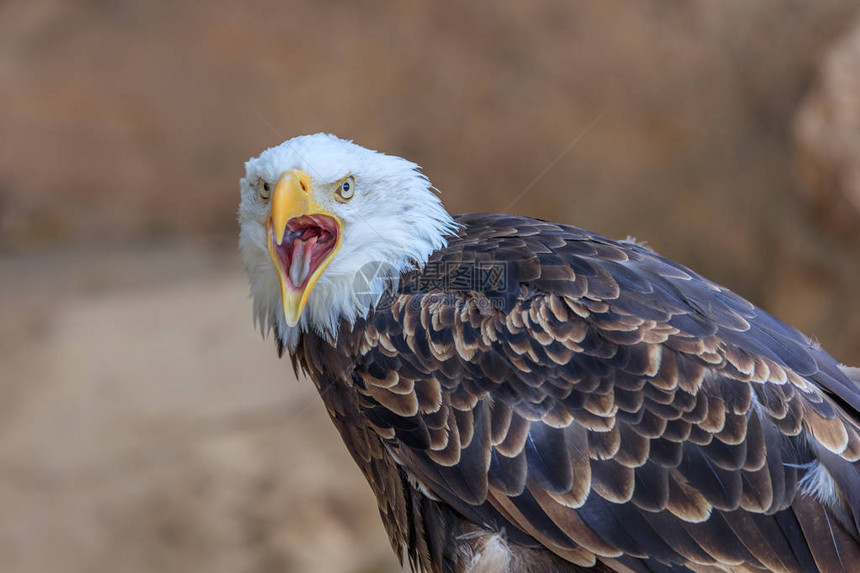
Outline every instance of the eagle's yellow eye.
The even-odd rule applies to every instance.
[[[340,199],[347,201],[353,197],[354,193],[355,181],[352,176],[348,176],[348,177],[341,181],[336,189],[336,193]]]
[[[272,190],[272,184],[262,179],[258,179],[256,185],[258,194],[260,198],[264,200],[268,200],[271,196]]]

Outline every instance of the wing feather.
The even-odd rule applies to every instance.
[[[775,571],[834,570],[859,557],[860,473],[854,462],[860,457],[860,371],[841,367],[812,341],[735,294],[642,247],[613,241],[575,228],[511,216],[461,215],[462,235],[433,256],[433,268],[460,274],[501,264],[503,280],[462,289],[428,290],[418,271],[405,275],[390,301],[351,331],[358,354],[351,377],[363,412],[409,474],[469,519],[546,548],[580,566],[594,563],[655,570],[677,566],[768,568]],[[833,498],[798,485],[815,464],[824,463],[840,495]]]

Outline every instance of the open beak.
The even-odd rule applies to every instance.
[[[290,170],[281,175],[271,196],[271,214],[268,221],[268,249],[280,281],[285,320],[289,326],[297,326],[310,293],[324,270],[338,251],[341,239],[342,223],[338,218],[312,201],[312,182],[307,174],[299,170]]]

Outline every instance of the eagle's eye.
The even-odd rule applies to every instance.
[[[347,201],[353,197],[354,193],[355,182],[353,176],[349,176],[342,180],[339,184],[336,189],[336,193],[340,199]]]
[[[264,200],[268,200],[271,196],[272,186],[269,182],[262,179],[258,179],[256,185],[258,194],[260,198]]]

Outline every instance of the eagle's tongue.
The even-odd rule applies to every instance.
[[[312,260],[312,251],[317,241],[318,237],[314,236],[305,241],[299,240],[295,240],[292,245],[292,254],[289,274],[293,287],[298,288],[305,282],[310,272],[310,267]]]

